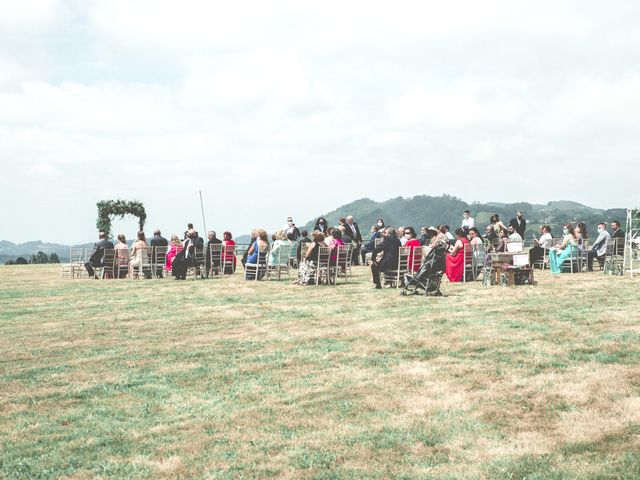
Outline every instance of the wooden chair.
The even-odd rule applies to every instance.
[[[79,278],[82,271],[86,271],[84,266],[84,262],[83,258],[84,250],[83,248],[70,248],[70,259],[68,263],[61,264],[61,277],[63,278],[72,279]]]
[[[475,279],[475,269],[474,254],[475,246],[470,244],[465,244],[463,254],[464,255],[463,262],[464,266],[463,273],[463,283],[467,282],[467,278]]]
[[[617,275],[623,275],[624,271],[624,238],[611,238],[607,241],[606,248],[605,261],[603,271],[605,273]]]
[[[270,246],[268,245],[262,249],[264,250],[259,250],[257,256],[256,263],[245,263],[245,280],[253,280],[257,281],[268,277],[268,273]]]
[[[130,261],[129,250],[126,248],[122,249],[116,249],[115,261],[114,268],[115,278],[124,278],[129,273],[130,269]]]
[[[193,252],[194,258],[192,263],[188,266],[186,276],[193,276],[194,279],[199,278],[204,279],[206,275],[205,258],[205,246],[195,246]]]
[[[268,266],[269,276],[273,273],[277,276],[278,282],[281,278],[282,272],[285,272],[288,279],[290,276],[290,262],[291,252],[292,248],[291,245],[279,245],[276,252],[275,258],[270,258]]]
[[[343,276],[346,284],[348,278],[351,274],[351,255],[353,247],[351,244],[336,247],[337,248],[336,265],[333,270],[334,278],[333,284],[337,283],[338,277]]]
[[[222,243],[218,244],[210,244],[208,248],[209,250],[209,263],[210,267],[207,275],[217,274],[217,275],[224,271],[222,264],[222,255],[223,247]]]
[[[329,284],[331,276],[330,273],[330,264],[331,248],[324,246],[320,246],[318,252],[318,259],[316,267],[315,280],[315,286],[319,285],[324,278],[326,284]]]
[[[103,279],[112,279],[115,277],[114,272],[115,261],[116,255],[114,249],[104,249],[103,266],[95,268],[95,276]]]
[[[411,247],[399,247],[399,248],[397,269],[380,273],[384,275],[384,284],[388,284],[396,288],[400,288],[404,280],[404,275],[408,270],[408,264],[411,251]]]
[[[233,274],[235,271],[235,266],[236,244],[232,245],[227,245],[223,246],[222,255],[222,272],[225,274]]]
[[[151,253],[152,257],[151,259],[152,267],[152,274],[154,278],[163,278],[166,274],[166,257],[168,250],[168,246],[154,246]]]

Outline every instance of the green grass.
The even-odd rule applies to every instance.
[[[334,287],[297,287],[288,282],[243,282],[240,275],[204,281],[62,281],[52,266],[0,267],[0,478],[147,478],[486,479],[640,479],[640,340],[638,280],[591,274],[552,276],[545,272],[538,276],[539,286],[510,288],[444,284],[445,298],[401,297],[396,290],[373,291],[365,269],[357,268],[352,282]]]

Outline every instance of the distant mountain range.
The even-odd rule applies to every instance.
[[[479,203],[475,202],[470,204],[454,196],[445,195],[436,197],[424,195],[408,198],[399,197],[381,202],[377,202],[367,198],[355,201],[319,216],[325,217],[330,225],[336,225],[340,217],[352,215],[359,224],[363,235],[368,237],[370,228],[378,218],[383,218],[387,225],[414,226],[417,230],[422,226],[446,224],[453,230],[460,225],[463,211],[470,210],[477,226],[481,229],[489,223],[490,216],[496,213],[506,222],[515,215],[515,211],[522,210],[528,223],[527,238],[538,231],[539,225],[550,224],[555,235],[560,233],[561,225],[568,222],[582,221],[586,223],[592,238],[596,233],[597,223],[604,220],[608,223],[616,218],[624,224],[626,217],[626,208],[604,209],[592,208],[573,201],[553,201],[544,205],[525,203],[503,203],[497,202]],[[55,252],[62,262],[68,261],[71,246],[39,241],[34,241],[18,244],[3,240],[0,243],[0,264],[20,256],[28,258],[34,253],[41,251],[49,255]],[[250,240],[248,235],[236,236],[237,243],[246,243]],[[312,219],[302,227],[311,232],[316,219]],[[92,243],[72,246],[92,249]]]
[[[626,217],[626,208],[600,209],[589,207],[573,201],[553,201],[544,205],[525,203],[503,203],[495,202],[481,203],[475,202],[470,204],[454,196],[445,195],[436,197],[424,195],[408,198],[398,197],[382,202],[378,202],[365,198],[342,206],[321,216],[325,217],[330,225],[338,224],[338,218],[352,215],[359,224],[363,236],[368,236],[370,227],[381,217],[387,225],[402,226],[412,226],[418,230],[422,226],[449,225],[452,231],[461,225],[463,210],[470,210],[476,225],[481,231],[489,222],[491,215],[498,213],[505,224],[515,216],[516,211],[523,211],[528,224],[526,236],[528,239],[534,232],[538,234],[539,225],[550,224],[555,235],[560,234],[562,223],[582,221],[586,223],[591,237],[596,234],[598,222],[603,221],[609,222],[616,219],[622,222],[623,228]],[[315,223],[316,218],[306,224],[304,228],[311,231]]]

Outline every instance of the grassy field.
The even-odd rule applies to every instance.
[[[640,278],[616,278],[595,273],[555,276],[540,273],[538,287],[483,287],[479,284],[443,284],[444,298],[401,297],[396,290],[374,291],[364,268],[356,268],[354,282],[336,287],[297,287],[288,282],[243,282],[241,276],[203,281],[61,281],[57,267],[45,266],[0,267],[0,478],[156,478],[477,479],[640,479]]]

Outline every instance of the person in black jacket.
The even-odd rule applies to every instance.
[[[525,236],[526,227],[527,223],[522,211],[518,211],[515,218],[512,218],[509,223],[509,226],[513,226],[514,229],[524,240]]]
[[[213,259],[211,253],[211,246],[213,245],[222,244],[222,240],[218,239],[215,231],[209,231],[207,235],[208,241],[206,245],[205,256],[205,260],[206,274],[208,278],[213,267],[213,272],[216,276],[220,270],[221,258],[221,253],[215,254]]]
[[[156,257],[156,247],[168,247],[168,240],[161,236],[161,231],[155,228],[153,237],[150,240],[150,245],[152,248],[152,253],[154,260]],[[163,278],[163,273],[162,265],[158,265],[156,268],[156,276],[159,278]]]
[[[353,241],[355,245],[353,250],[354,254],[351,260],[353,264],[358,265],[360,256],[356,253],[360,251],[363,239],[358,225],[357,223],[353,221],[353,216],[349,215],[346,219],[345,227],[346,233]]]
[[[319,231],[325,235],[327,234],[328,225],[327,220],[323,217],[319,217],[315,224],[314,229],[314,231]]]
[[[380,281],[380,272],[391,271],[397,269],[399,250],[401,244],[397,237],[395,228],[391,227],[387,227],[384,232],[382,242],[378,247],[373,250],[371,267],[374,285],[376,289],[382,288]],[[382,258],[378,259],[380,253],[382,253]]]
[[[620,227],[620,222],[617,220],[613,220],[611,223],[611,227],[612,231],[611,235],[611,239],[616,242],[616,254],[620,256],[624,256],[625,238],[625,233]]]
[[[94,249],[88,261],[84,265],[90,277],[93,277],[95,273],[94,268],[103,266],[104,252],[105,249],[113,249],[114,247],[113,243],[107,239],[107,236],[105,232],[99,232],[99,241],[94,244]]]

